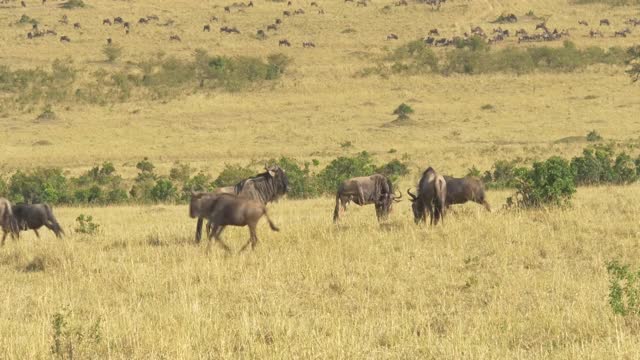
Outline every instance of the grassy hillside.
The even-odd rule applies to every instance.
[[[147,206],[53,209],[69,235],[61,241],[45,230],[40,241],[30,232],[0,248],[0,323],[0,358],[18,359],[68,355],[70,346],[78,358],[638,358],[638,318],[614,316],[608,303],[607,261],[617,258],[638,268],[638,186],[579,188],[571,208],[520,212],[501,209],[509,191],[489,191],[493,214],[476,205],[459,206],[438,228],[414,226],[408,201],[396,205],[390,221],[378,226],[372,208],[351,208],[339,226],[331,224],[333,199],[285,200],[268,207],[281,233],[259,226],[260,247],[253,253],[225,255],[218,247],[210,253],[192,243],[195,221],[188,218],[186,206]],[[499,26],[530,31],[545,18],[550,28],[568,29],[577,48],[627,46],[640,43],[640,29],[623,23],[628,17],[640,17],[639,6],[580,5],[570,1],[449,0],[438,12],[412,1],[405,7],[377,0],[364,7],[340,1],[317,1],[324,15],[306,1],[281,2],[254,0],[254,8],[223,10],[229,3],[218,1],[135,1],[85,0],[86,7],[66,11],[58,6],[63,2],[26,0],[24,9],[18,0],[0,4],[0,65],[14,70],[46,69],[58,58],[78,71],[74,85],[90,82],[97,72],[139,74],[142,63],[151,59],[191,60],[197,48],[214,55],[264,58],[281,52],[293,60],[281,78],[237,90],[200,89],[196,82],[165,97],[139,93],[127,100],[93,104],[71,97],[62,101],[7,104],[0,111],[0,176],[21,169],[56,166],[77,175],[96,164],[111,160],[127,179],[135,177],[137,161],[148,156],[165,174],[176,159],[215,175],[227,164],[287,156],[303,160],[319,159],[321,168],[337,156],[367,150],[380,162],[405,157],[414,173],[402,180],[403,189],[417,180],[418,170],[430,165],[446,174],[464,175],[471,166],[486,170],[499,159],[544,159],[551,155],[576,156],[587,144],[585,135],[593,129],[637,158],[640,135],[640,85],[632,84],[623,66],[595,65],[569,72],[496,73],[477,75],[358,76],[363,69],[375,66],[392,50],[437,28],[443,37],[459,36],[478,25],[488,32],[499,25],[489,23],[505,12],[518,15],[519,23]],[[101,231],[92,236],[75,233],[75,219],[81,214],[92,214]],[[409,126],[389,126],[394,108],[405,102],[415,110]],[[26,39],[32,25],[17,23],[23,14],[38,21],[40,29],[55,29],[57,35]],[[235,251],[248,239],[248,230],[228,228],[222,236]],[[122,49],[122,56],[110,64],[102,51],[108,37]],[[493,47],[562,46],[562,41],[519,44],[514,36]],[[254,35],[279,17],[285,24],[262,41]],[[103,19],[118,16],[132,23],[128,36],[121,25],[102,25]],[[236,26],[242,34],[220,34],[220,26]],[[282,12],[301,8],[306,14],[284,18]],[[52,119],[37,118],[49,105],[56,116]],[[612,37],[614,31],[630,26],[628,37]],[[604,38],[589,38],[590,28],[603,30]],[[148,24],[138,24],[139,17],[159,16]],[[610,19],[610,28],[596,25],[601,17]],[[434,48],[436,55],[444,57],[451,49]],[[287,38],[293,46],[278,47],[278,40]],[[314,41],[316,48],[302,48],[302,41]],[[13,95],[0,86],[0,100]],[[385,40],[389,33],[398,34],[399,41]],[[71,43],[60,43],[59,36],[69,36]],[[578,26],[578,19],[590,22],[590,27]],[[212,32],[202,32],[204,24],[211,24]],[[171,35],[179,35],[182,41],[169,41]],[[58,23],[67,14],[69,24]]]

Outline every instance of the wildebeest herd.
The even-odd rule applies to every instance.
[[[211,247],[212,239],[229,252],[229,247],[221,240],[221,235],[226,226],[248,226],[250,234],[249,240],[242,248],[255,247],[258,241],[256,226],[261,217],[265,216],[272,231],[280,231],[268,216],[266,205],[284,196],[289,190],[289,181],[286,173],[280,166],[265,166],[265,172],[243,180],[232,186],[219,188],[213,192],[192,192],[189,207],[189,216],[197,219],[195,242],[200,243],[204,219],[208,222],[206,228],[209,241],[207,249]],[[482,205],[490,212],[490,207],[485,197],[484,186],[480,180],[472,177],[456,178],[439,175],[433,168],[429,167],[423,173],[417,185],[417,194],[412,193],[408,188],[415,224],[425,222],[428,213],[431,225],[437,225],[439,221],[443,221],[449,206],[472,201]],[[333,215],[334,224],[338,222],[347,205],[352,202],[360,206],[374,205],[378,222],[387,219],[392,209],[393,203],[401,201],[401,193],[396,194],[391,180],[383,174],[374,174],[370,176],[357,177],[345,180],[338,186]],[[12,204],[4,198],[0,198],[0,226],[3,231],[2,246],[9,233],[14,240],[18,238],[21,231],[33,230],[39,238],[38,230],[43,226],[53,231],[56,237],[62,237],[64,232],[48,204]]]

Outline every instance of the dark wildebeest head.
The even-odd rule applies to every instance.
[[[407,190],[412,202],[412,209],[414,216],[414,220],[417,224],[426,220],[426,214],[429,213],[430,217],[430,223],[435,226],[440,219],[444,219],[447,189],[447,184],[444,178],[436,172],[433,168],[429,167],[423,174],[417,186],[417,195],[412,194],[409,189]]]
[[[241,181],[235,185],[235,194],[259,201],[264,204],[275,201],[284,195],[289,191],[289,185],[288,178],[284,170],[277,165],[271,166],[265,166],[265,172]]]
[[[12,207],[13,213],[17,221],[19,227],[21,231],[34,230],[34,231],[39,239],[39,234],[37,230],[43,226],[44,226],[53,231],[57,238],[61,238],[65,233],[57,221],[49,205],[45,204],[17,204]]]
[[[484,186],[482,182],[478,179],[473,177],[457,178],[445,176],[447,186],[446,207],[455,204],[462,204],[471,201],[475,202],[484,206],[487,211],[491,211],[490,206],[486,200]]]
[[[3,235],[2,240],[0,246],[3,246],[7,235],[10,233],[14,240],[19,237],[19,228],[17,220],[14,215],[12,209],[11,203],[6,199],[0,197],[0,227],[3,231]]]
[[[280,231],[268,216],[266,206],[261,202],[238,196],[231,194],[220,194],[212,195],[205,193],[196,194],[192,192],[192,204],[197,203],[202,216],[208,220],[210,228],[208,250],[210,249],[212,237],[224,247],[228,251],[228,246],[221,240],[220,235],[226,226],[248,226],[250,233],[250,239],[242,248],[243,251],[250,243],[254,249],[258,241],[256,231],[256,227],[259,220],[264,215],[273,231]],[[201,202],[200,198],[204,198]]]
[[[376,214],[379,221],[387,218],[392,209],[393,202],[401,200],[401,193],[398,197],[394,193],[393,186],[390,180],[385,176],[381,174],[375,174],[370,176],[358,177],[353,178],[343,181],[337,189],[336,200],[336,204],[333,217],[334,222],[339,221],[340,209],[345,212],[347,203],[352,202],[360,206],[371,204],[375,204]]]

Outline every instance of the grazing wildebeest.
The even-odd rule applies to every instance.
[[[225,250],[229,251],[229,247],[223,242],[220,236],[226,226],[249,226],[250,238],[248,242],[242,247],[241,251],[245,250],[250,243],[253,250],[257,244],[258,240],[256,232],[256,227],[259,220],[264,214],[272,231],[280,231],[268,216],[266,207],[262,202],[231,194],[224,194],[210,195],[206,193],[192,193],[192,198],[190,206],[190,215],[192,218],[199,217],[203,217],[207,219],[211,228],[207,250],[209,250],[212,244],[211,239],[212,237],[223,246]]]
[[[614,33],[614,37],[626,37],[627,35],[627,31],[623,30],[621,31],[615,31]]]
[[[32,32],[28,32],[27,37],[29,39],[33,39],[33,34]]]
[[[435,40],[435,39],[436,38],[430,37],[430,36],[425,39],[424,40],[425,44],[429,45],[433,45]]]
[[[392,208],[392,202],[401,200],[401,193],[399,197],[394,194],[392,181],[382,174],[375,174],[370,176],[358,177],[352,178],[344,181],[338,186],[336,197],[336,203],[333,216],[334,223],[338,222],[340,215],[340,210],[346,211],[346,206],[350,201],[360,206],[374,204],[378,221],[386,219]]]
[[[109,19],[103,19],[103,25],[107,25],[111,26],[112,24],[111,20]]]
[[[315,48],[315,43],[308,41],[307,42],[303,42],[303,47],[306,48],[312,47]]]
[[[211,30],[211,29],[210,25],[204,25],[203,28],[203,32],[210,32]]]
[[[61,36],[60,38],[60,42],[69,42],[71,41],[69,37],[67,36]]]
[[[123,18],[121,17],[115,17],[113,21],[114,24],[123,24],[124,22]]]
[[[317,7],[319,5],[315,2],[311,2],[310,5],[310,6],[315,7],[313,6]]]
[[[291,12],[289,11],[283,11],[283,16],[287,17],[290,16],[291,16]]]
[[[79,29],[81,28],[81,24],[77,22],[78,23],[74,23],[73,25],[74,29]]]
[[[146,18],[140,18],[138,22],[140,24],[148,24],[149,20]]]
[[[271,30],[275,30],[273,31],[277,30],[277,25],[275,24],[271,24],[269,25],[268,25],[266,29],[267,29],[267,31]]]
[[[587,21],[583,20],[579,20],[578,23],[580,25],[588,26],[589,25]]]
[[[437,28],[434,28],[430,30],[428,34],[429,35],[439,35],[439,32]]]
[[[0,246],[4,245],[7,235],[10,233],[13,239],[19,238],[19,228],[18,223],[16,219],[13,214],[11,203],[6,199],[0,197],[0,228],[2,228],[4,234]]]
[[[291,46],[290,42],[286,39],[283,39],[279,40],[279,46],[284,46],[289,47]]]
[[[230,7],[229,6],[225,6],[224,9],[225,12],[230,13]]]
[[[282,20],[278,18],[276,18],[274,23],[278,25],[282,23]]]
[[[107,38],[107,44],[110,45],[112,44],[112,39],[111,38]]]
[[[386,38],[388,40],[397,40],[399,39],[397,35],[392,33],[390,34],[388,34]]]
[[[49,205],[45,204],[17,204],[12,207],[13,214],[18,224],[19,229],[22,231],[33,230],[38,238],[40,237],[37,230],[43,226],[44,226],[53,231],[56,237],[61,238],[64,232],[53,214]]]
[[[426,213],[429,213],[431,225],[436,225],[440,219],[444,220],[446,209],[446,198],[448,191],[448,184],[443,176],[439,175],[432,167],[428,167],[424,172],[417,186],[417,195],[412,194],[408,188],[407,192],[411,199],[415,224],[426,221]]]
[[[607,19],[601,19],[599,23],[600,26],[604,25],[609,26],[610,24],[609,20]]]
[[[469,201],[475,202],[484,206],[487,211],[491,211],[490,204],[486,201],[485,194],[484,185],[479,179],[472,177],[457,178],[446,176],[444,178],[447,185],[446,207],[456,204],[463,204]]]
[[[181,38],[177,35],[171,35],[169,39],[171,41],[181,41]]]
[[[295,16],[296,15],[300,15],[305,14],[305,13],[303,9],[298,9],[294,11]]]

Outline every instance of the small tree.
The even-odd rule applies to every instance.
[[[402,103],[393,111],[393,114],[398,116],[398,119],[401,120],[409,119],[409,115],[415,112],[414,111],[408,104]]]
[[[515,205],[512,197],[507,200],[508,204],[526,208],[533,207],[540,207],[549,205],[554,206],[559,206],[569,203],[572,196],[576,191],[573,172],[571,167],[568,161],[559,157],[555,156],[543,162],[535,162],[532,169],[521,174],[516,185]]]
[[[631,78],[633,82],[637,82],[640,78],[640,45],[636,45],[636,46],[629,48],[628,53],[629,57],[627,63],[631,67],[627,71]]]
[[[103,47],[103,54],[107,57],[107,61],[111,63],[112,63],[120,57],[122,53],[122,48],[116,45],[110,44],[108,44]]]

